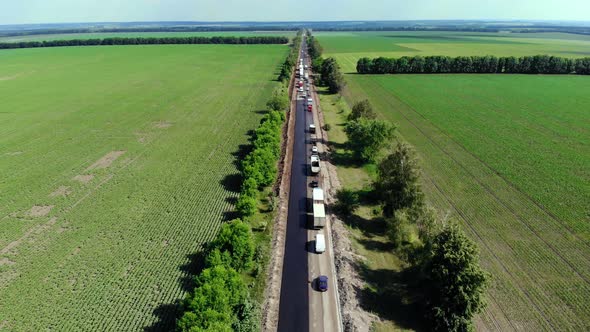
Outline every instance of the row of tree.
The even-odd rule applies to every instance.
[[[380,57],[372,59],[365,57],[358,60],[356,68],[359,74],[391,74],[414,73],[509,73],[532,74],[571,74],[590,75],[590,57],[574,59],[545,55],[514,57],[499,57],[487,55],[488,56],[460,56],[456,57],[440,56],[420,56],[393,58]]]
[[[42,41],[17,42],[11,43],[0,43],[0,49],[34,48],[43,47],[87,46],[114,45],[140,45],[163,44],[285,44],[289,42],[288,37],[278,36],[262,36],[236,37],[230,36],[208,37],[202,37],[194,36],[192,37],[130,37],[126,38],[118,37],[98,39],[80,39],[64,40]]]
[[[331,57],[326,59],[322,59],[322,48],[318,41],[308,31],[307,47],[308,45],[308,53],[312,61],[312,66],[315,71],[319,73],[319,79],[317,83],[322,86],[327,86],[331,93],[339,93],[345,85],[345,81],[338,64],[335,59]]]
[[[240,274],[252,266],[255,249],[252,233],[249,224],[237,219],[223,225],[216,238],[206,246],[205,267],[195,279],[196,285],[194,290],[188,294],[182,303],[183,314],[177,322],[177,330],[182,332],[195,331],[228,331],[254,332],[259,330],[259,319],[258,308],[250,298],[247,286]]]
[[[297,32],[296,36],[293,40],[289,53],[282,65],[279,76],[279,81],[284,81],[289,80],[291,76],[297,62],[299,55],[302,36],[303,31],[301,30]]]
[[[289,108],[288,80],[276,89],[267,104],[268,112],[262,119],[259,126],[253,134],[252,151],[246,156],[241,165],[242,178],[241,193],[235,208],[243,219],[236,219],[222,226],[216,238],[205,247],[204,269],[196,278],[196,287],[182,302],[182,315],[177,322],[177,331],[253,332],[260,330],[260,315],[259,306],[250,296],[243,274],[252,270],[255,277],[259,271],[252,265],[260,263],[260,255],[256,249],[250,226],[242,220],[248,220],[256,211],[258,204],[258,194],[259,190],[275,182],[277,174],[277,164],[281,151],[281,143],[282,125],[285,119],[285,111]],[[298,43],[294,48],[297,56],[299,50]]]
[[[436,211],[425,203],[424,196],[420,186],[420,173],[417,160],[412,150],[408,145],[399,143],[393,151],[377,164],[377,179],[374,184],[373,197],[381,204],[383,217],[386,223],[387,233],[396,253],[419,271],[417,278],[418,288],[423,290],[422,303],[432,331],[467,331],[473,329],[472,318],[485,307],[483,297],[488,281],[488,274],[480,268],[477,246],[453,223],[446,223],[437,216]],[[383,150],[394,139],[394,126],[376,119],[376,114],[367,99],[354,105],[345,129],[348,139],[348,146],[357,160],[361,162],[375,162]],[[338,210],[346,214],[351,213],[359,206],[357,193],[349,190],[342,190],[336,195],[339,201]]]

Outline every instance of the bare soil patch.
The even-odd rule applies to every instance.
[[[26,214],[27,216],[34,217],[40,217],[48,215],[51,210],[54,206],[55,205],[39,206],[36,205],[31,208]]]
[[[138,142],[142,144],[145,144],[149,142],[149,134],[144,132],[135,132],[134,135],[135,135]]]
[[[94,175],[78,175],[73,178],[73,180],[74,180],[85,184],[90,182],[94,177]]]
[[[15,264],[16,263],[12,261],[7,258],[0,258],[0,266],[10,266]]]
[[[89,166],[86,170],[87,171],[95,169],[103,169],[108,167],[118,158],[126,152],[127,151],[121,150],[117,151],[112,151],[108,153],[93,164]]]
[[[8,76],[0,76],[0,81],[5,81],[14,79],[20,76],[22,74],[14,74],[16,75]]]
[[[61,186],[58,188],[48,196],[53,197],[61,196],[64,197],[68,196],[72,192],[68,186]]]
[[[163,129],[164,129],[168,128],[172,126],[172,123],[167,121],[157,121],[159,122],[154,122],[153,125],[154,128]]]

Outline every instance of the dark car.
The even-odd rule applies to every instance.
[[[328,290],[328,277],[322,275],[317,278],[317,289],[322,292],[324,292]]]
[[[318,181],[314,180],[310,182],[310,186],[314,188],[318,187]]]

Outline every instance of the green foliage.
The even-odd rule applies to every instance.
[[[239,197],[235,207],[240,216],[244,218],[251,217],[256,213],[257,209],[258,202],[255,195],[254,197],[250,194],[242,193]]]
[[[315,38],[308,32],[309,35],[307,39],[308,53],[312,61],[316,59],[321,57],[323,50],[317,39]]]
[[[366,99],[356,103],[352,108],[352,110],[348,117],[348,121],[353,121],[357,120],[361,118],[370,119],[374,119],[377,117],[375,112],[371,104],[368,99]]]
[[[443,56],[428,56],[424,57],[417,55],[412,57],[390,58],[379,57],[374,59],[362,58],[357,61],[356,71],[361,74],[385,74],[408,73],[510,73],[533,74],[574,74],[586,75],[590,74],[590,57],[578,59],[570,59],[557,56],[541,55],[518,57],[498,57],[490,55],[482,56],[459,56],[455,57]]]
[[[296,66],[297,59],[299,55],[302,36],[302,30],[298,31],[296,36],[293,40],[290,46],[290,51],[287,57],[281,67],[281,71],[278,80],[284,82],[288,82],[291,77],[295,64]]]
[[[240,273],[251,266],[255,249],[251,230],[249,225],[239,219],[236,219],[223,225],[216,239],[210,244],[210,248],[212,251],[217,250],[221,253],[221,260]],[[223,255],[228,255],[230,259],[228,262]]]
[[[349,215],[353,213],[360,206],[358,193],[353,190],[344,188],[338,190],[336,194],[337,203],[336,206],[336,210],[340,213],[344,215]]]
[[[457,225],[451,224],[434,238],[429,260],[424,267],[426,278],[424,285],[426,292],[427,311],[434,331],[470,331],[474,330],[472,318],[485,308],[484,294],[489,282],[489,275],[479,267],[479,254],[476,246],[460,229]]]
[[[378,179],[375,184],[376,190],[380,195],[384,206],[382,211],[386,217],[393,217],[395,210],[411,207],[415,205],[421,205],[423,200],[423,195],[419,183],[419,168],[413,152],[407,144],[398,143],[396,150],[391,154],[381,161],[378,167]]]
[[[274,91],[273,90],[273,94],[271,98],[267,103],[266,105],[269,110],[282,111],[287,111],[289,107],[290,102],[289,101],[288,94],[281,90],[282,89],[278,89]]]
[[[365,162],[373,162],[378,156],[379,151],[388,144],[394,137],[395,126],[387,122],[376,120],[370,120],[362,118],[356,121],[349,121],[346,125],[345,130],[348,140],[347,144],[353,152],[355,159]]]
[[[259,309],[255,302],[248,298],[246,298],[239,308],[237,314],[238,318],[233,325],[233,331],[238,332],[256,332],[260,331],[260,318],[261,314]]]
[[[247,297],[247,289],[239,273],[233,269],[224,265],[216,265],[202,271],[200,275],[196,278],[196,287],[192,293],[190,293],[184,301],[184,308],[187,310],[179,320],[177,326],[179,331],[191,331],[200,329],[204,331],[213,331],[214,328],[222,328],[222,330],[226,330],[231,327],[236,318],[236,309],[244,302]]]
[[[272,110],[261,120],[260,126],[255,131],[253,144],[254,148],[252,152],[246,156],[242,162],[242,174],[244,181],[249,183],[250,192],[253,184],[256,183],[259,189],[274,183],[278,172],[277,163],[280,156],[281,146],[282,125],[285,119],[284,112]],[[242,195],[239,200],[240,206],[238,210],[246,212],[245,216],[249,216],[253,214],[255,210],[251,207],[252,203],[250,199],[257,196],[250,193],[247,195]],[[242,198],[242,196],[249,196],[250,198],[246,197]]]
[[[322,61],[320,69],[320,83],[328,87],[330,93],[339,93],[345,85],[344,77],[340,71],[340,67],[334,58],[330,57]]]
[[[24,42],[6,43],[0,42],[0,49],[32,48],[49,47],[82,46],[121,45],[142,45],[165,44],[286,44],[289,38],[282,36],[254,36],[248,37],[218,36],[212,37],[188,36],[186,37],[164,37],[160,38],[156,37],[131,37],[127,38],[115,37],[110,37],[102,39],[80,39]]]

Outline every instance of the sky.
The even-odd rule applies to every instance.
[[[574,20],[590,20],[590,0],[251,0],[247,1],[241,0],[0,0],[0,25],[9,24],[92,22],[169,21],[323,21],[346,20],[418,20],[441,19],[479,19]]]

